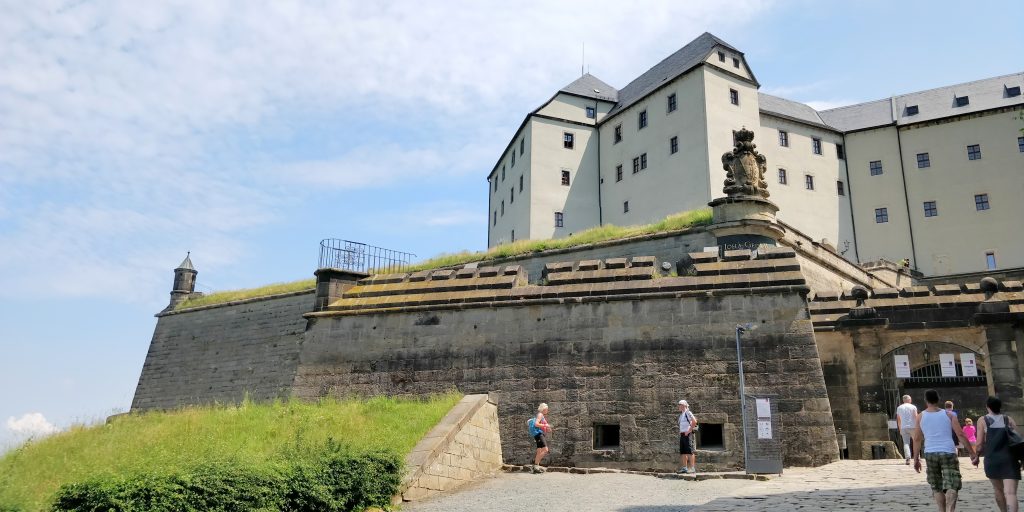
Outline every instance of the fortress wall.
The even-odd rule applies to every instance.
[[[294,395],[305,399],[350,395],[416,395],[457,389],[466,394],[488,393],[497,405],[505,462],[527,464],[535,450],[524,425],[540,401],[550,403],[554,432],[551,464],[560,465],[672,469],[678,463],[677,400],[687,398],[703,425],[723,425],[725,449],[700,452],[701,466],[724,469],[739,466],[742,456],[735,336],[736,324],[754,321],[760,327],[744,338],[748,393],[775,395],[780,413],[785,465],[820,465],[837,459],[838,451],[825,384],[804,297],[807,290],[797,272],[770,270],[795,265],[793,251],[782,250],[783,260],[749,260],[721,263],[711,254],[701,255],[700,276],[652,278],[654,259],[613,270],[551,272],[547,286],[528,286],[520,268],[487,269],[455,275],[446,270],[385,277],[353,288],[327,311],[312,314],[295,382]],[[594,450],[595,424],[611,424],[620,426],[621,449]],[[431,286],[446,290],[429,296],[419,293]],[[733,274],[746,266],[755,274]],[[584,282],[604,275],[608,282]]]
[[[235,403],[247,396],[255,400],[265,400],[287,396],[296,370],[300,346],[306,324],[302,315],[313,308],[313,291],[161,314],[154,333],[132,404],[132,411],[173,408],[184,405],[211,403]]]

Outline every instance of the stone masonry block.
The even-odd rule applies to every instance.
[[[436,270],[431,273],[430,280],[447,280],[452,279],[455,274],[455,270],[444,269],[446,270]]]
[[[631,259],[630,266],[634,268],[639,267],[654,267],[656,264],[656,258],[652,256],[635,256]]]
[[[627,262],[626,258],[610,258],[605,260],[604,264],[606,269],[621,269],[626,268]]]
[[[555,262],[553,263],[549,263],[544,266],[544,273],[547,274],[563,272],[571,272],[573,269],[573,262]]]
[[[410,274],[408,280],[411,282],[416,282],[425,281],[429,278],[432,271],[428,270],[423,270]]]
[[[751,259],[751,251],[748,249],[739,249],[735,250],[730,250],[724,251],[722,257],[722,261],[734,261],[747,260]]]
[[[584,261],[580,261],[578,265],[578,271],[595,271],[599,269],[601,265],[601,260],[586,260]]]

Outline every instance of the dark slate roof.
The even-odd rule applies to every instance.
[[[702,63],[714,48],[720,45],[738,54],[743,55],[740,51],[710,33],[706,32],[695,39],[639,76],[618,92],[619,103],[609,112],[608,116],[612,116],[642,99],[666,82],[672,80]]]
[[[190,258],[190,251],[186,257],[181,263],[176,270],[195,270]]]
[[[605,101],[614,102],[618,102],[618,90],[589,73],[587,73],[564,87],[559,91],[586,97]]]
[[[759,93],[759,108],[762,112],[802,122],[825,127],[829,127],[827,123],[821,118],[816,110],[805,104],[762,93]]]
[[[819,112],[820,117],[828,124],[842,131],[849,131],[892,124],[904,125],[1024,103],[1024,96],[1007,96],[1007,88],[1018,86],[1024,87],[1024,73],[1011,74],[896,96],[888,98]],[[969,104],[962,107],[955,106],[955,97],[969,97]],[[907,106],[918,106],[918,115],[908,115]]]

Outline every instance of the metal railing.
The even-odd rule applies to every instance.
[[[320,252],[318,268],[332,268],[367,273],[387,273],[402,272],[411,262],[415,254],[377,247],[362,243],[339,239],[323,239],[320,244]]]

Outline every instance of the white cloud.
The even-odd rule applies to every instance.
[[[24,438],[29,437],[37,437],[51,434],[58,431],[57,427],[47,421],[43,414],[38,412],[25,413],[20,418],[9,417],[6,422],[6,426],[15,436]]]
[[[246,231],[275,221],[290,194],[314,184],[345,190],[479,174],[481,182],[524,113],[578,75],[580,43],[586,42],[589,68],[600,78],[620,86],[713,24],[723,30],[748,24],[766,4],[751,0],[732,5],[725,20],[718,2],[658,2],[644,6],[642,16],[620,16],[621,3],[572,1],[487,4],[466,0],[438,4],[417,2],[214,2],[191,0],[162,3],[125,1],[85,2],[39,0],[5,8],[0,23],[0,183],[0,247],[18,249],[0,251],[0,294],[7,296],[107,296],[131,299],[165,293],[167,256],[202,243],[209,270],[233,262],[246,248]],[[288,122],[312,115],[338,118],[336,122],[375,136],[359,141],[340,140],[327,151],[282,151],[260,144],[264,133],[284,133],[301,142],[306,134]],[[468,222],[468,210],[420,219],[444,227]],[[397,127],[418,135],[410,143]]]

